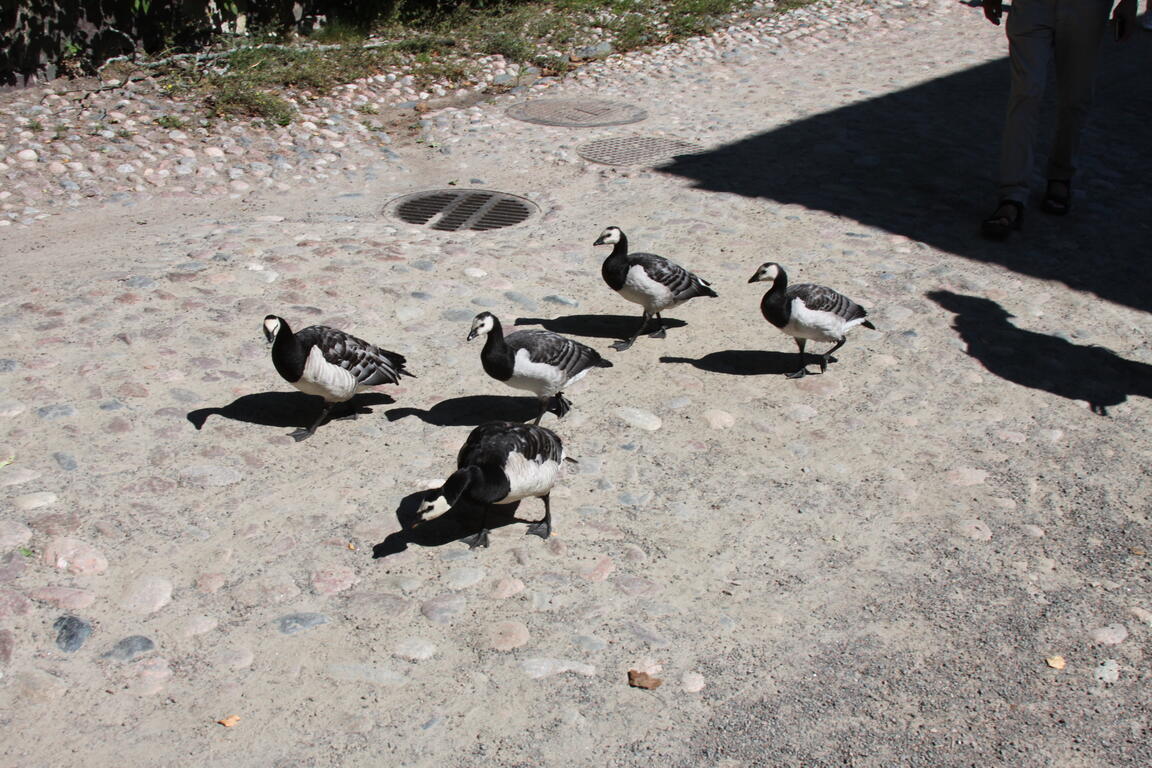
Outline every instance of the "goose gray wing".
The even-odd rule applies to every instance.
[[[667,287],[677,300],[685,300],[699,296],[718,296],[708,282],[666,258],[654,254],[644,253],[637,253],[630,256],[630,262],[641,266],[651,279]]]
[[[400,354],[382,349],[348,333],[325,326],[310,326],[295,334],[306,350],[314,346],[320,350],[327,362],[340,367],[352,374],[358,384],[369,386],[398,383],[401,375],[413,376],[404,367],[407,360]]]
[[[612,363],[606,360],[593,348],[563,336],[546,330],[532,329],[514,332],[504,339],[514,355],[522,348],[528,352],[530,362],[550,365],[564,371],[569,378],[589,368],[596,367],[612,367]]]
[[[798,284],[788,288],[785,296],[787,300],[800,299],[809,310],[828,312],[836,315],[847,321],[863,318],[867,316],[866,310],[858,304],[840,293],[828,287],[812,284]]]
[[[480,465],[487,463],[502,464],[510,453],[516,452],[533,461],[553,461],[559,463],[564,459],[563,445],[559,437],[552,431],[535,425],[510,422],[490,422],[477,427],[472,431],[458,455],[457,466]]]

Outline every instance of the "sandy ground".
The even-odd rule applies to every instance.
[[[99,204],[0,234],[7,284],[0,306],[0,637],[0,762],[5,765],[454,766],[1145,766],[1152,763],[1149,560],[1151,351],[1148,339],[1148,35],[1124,49],[1109,46],[1074,215],[1063,221],[1030,209],[1023,234],[1004,245],[980,242],[1007,76],[1002,35],[964,5],[944,4],[896,29],[608,83],[563,86],[557,94],[625,97],[648,108],[650,121],[619,129],[550,129],[505,118],[512,96],[481,107],[481,131],[465,112],[431,115],[428,137],[353,178],[273,196]],[[472,550],[435,530],[400,530],[418,491],[447,474],[469,428],[490,418],[528,418],[532,404],[481,373],[478,343],[465,343],[470,316],[482,310],[582,338],[615,362],[571,389],[572,413],[547,419],[577,460],[552,496],[556,535],[545,543],[514,524],[494,530],[491,548]],[[259,326],[265,313],[340,327],[406,355],[416,378],[362,397],[358,420],[332,422],[301,444],[285,435],[313,418],[318,406],[276,376]],[[796,347],[761,318],[751,274],[767,260],[783,263],[793,279],[833,285],[867,306],[879,331],[856,330],[825,375],[790,382]],[[624,227],[636,249],[666,254],[712,281],[721,298],[696,300],[669,314],[681,324],[620,354],[608,348],[639,315],[600,281],[595,237],[609,223]],[[394,195],[453,183],[523,194],[542,208],[527,224],[485,233],[437,233],[380,215]],[[652,169],[619,169],[571,159],[583,140],[654,131],[701,143],[708,151]],[[630,668],[664,680],[652,691],[627,686]]]

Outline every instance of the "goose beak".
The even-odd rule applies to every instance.
[[[598,246],[603,244],[605,243],[605,239],[603,235],[601,235],[593,244],[594,246]]]
[[[752,283],[760,281],[759,280],[759,272],[756,272],[748,281],[748,283]]]
[[[472,328],[466,337],[466,341],[470,341],[477,337],[478,333],[476,329]]]

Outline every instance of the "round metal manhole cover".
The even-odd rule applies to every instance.
[[[465,190],[448,189],[416,193],[403,196],[389,203],[386,208],[396,217],[408,223],[427,226],[435,230],[448,231],[474,230],[483,231],[513,226],[526,220],[538,210],[536,205],[525,198],[494,191],[473,189]]]
[[[656,137],[628,137],[604,139],[590,142],[577,148],[578,154],[586,160],[607,165],[629,165],[648,164],[680,155],[699,154],[705,150],[699,145],[675,139]]]
[[[641,121],[647,119],[647,112],[641,108],[624,103],[598,99],[541,99],[511,105],[506,111],[507,115],[517,120],[544,125],[571,127],[590,127],[622,125]]]

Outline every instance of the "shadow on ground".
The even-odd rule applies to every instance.
[[[1061,281],[1070,287],[1141,310],[1152,310],[1152,291],[1147,290],[1148,243],[1152,241],[1148,180],[1152,175],[1152,88],[1148,87],[1148,61],[1152,60],[1152,35],[1140,34],[1125,44],[1105,40],[1094,108],[1082,141],[1083,154],[1072,214],[1063,218],[1045,216],[1032,204],[1024,221],[1024,230],[1003,243],[988,242],[979,237],[979,221],[990,213],[995,201],[994,177],[1010,72],[1006,58],[798,121],[698,155],[681,157],[659,168],[662,172],[692,179],[699,189],[762,198],[819,209],[916,240],[965,258],[1000,265],[1022,274]],[[1052,131],[1053,88],[1049,88],[1038,146],[1037,171],[1042,174]]]
[[[438,426],[475,426],[492,421],[506,421],[523,422],[534,420],[540,410],[537,399],[511,396],[471,395],[441,401],[428,410],[406,407],[391,409],[384,414],[390,422],[411,416],[416,417],[427,423]]]
[[[724,350],[707,354],[697,359],[683,357],[665,356],[660,358],[660,363],[689,364],[701,370],[717,373],[748,376],[792,373],[799,368],[800,357],[796,352],[788,353],[775,351],[753,350]]]
[[[595,315],[589,314],[564,316],[550,319],[538,318],[517,318],[514,324],[518,326],[531,325],[538,325],[548,330],[559,334],[598,338],[628,339],[640,325],[641,313],[633,315]],[[669,330],[685,326],[685,321],[673,318],[664,317],[664,327]]]
[[[1103,347],[1077,344],[1058,337],[1022,329],[1009,322],[1013,316],[996,302],[986,298],[956,294],[945,290],[927,293],[929,298],[955,315],[953,326],[967,346],[967,353],[978,360],[989,372],[1021,386],[1042,390],[1068,399],[1087,401],[1095,413],[1107,416],[1107,409],[1126,401],[1129,395],[1152,397],[1152,365],[1128,360]]]
[[[309,427],[319,414],[323,404],[321,398],[296,391],[286,392],[267,392],[245,395],[222,407],[204,408],[189,412],[186,417],[198,430],[202,429],[209,416],[215,415],[232,420],[273,427]],[[372,414],[371,405],[387,405],[395,402],[392,397],[382,393],[366,392],[358,395],[346,405],[334,408],[334,416],[338,418],[349,413],[350,406],[357,415]]]
[[[426,521],[420,522],[418,511],[425,496],[425,491],[418,491],[403,498],[397,508],[396,516],[402,530],[391,534],[373,547],[373,558],[381,558],[404,551],[410,544],[423,547],[436,547],[451,543],[480,532],[485,525],[490,531],[518,522],[513,515],[521,502],[490,508],[486,520],[482,507],[461,502],[440,516]]]

